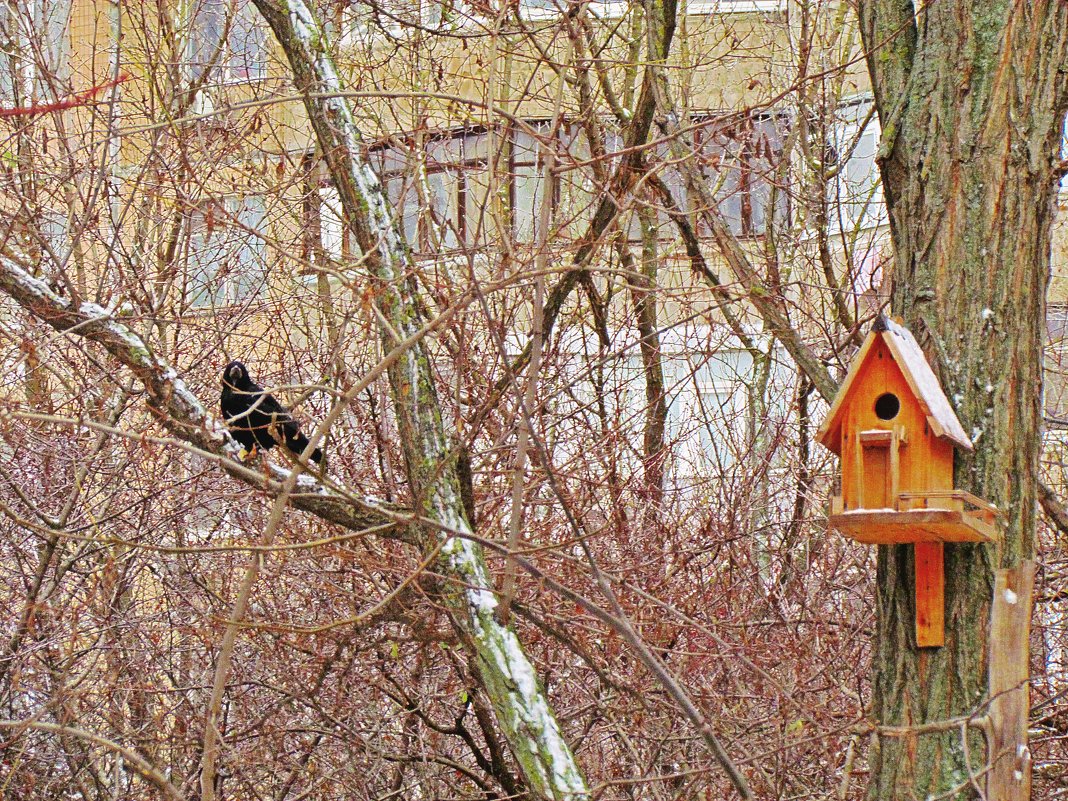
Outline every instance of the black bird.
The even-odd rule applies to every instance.
[[[299,431],[299,425],[273,395],[264,392],[263,388],[252,381],[244,364],[239,361],[232,361],[225,367],[222,378],[221,411],[231,435],[250,452],[257,446],[267,451],[277,444],[283,444],[292,452],[298,455],[304,451],[310,440]],[[320,463],[323,455],[321,449],[316,448],[311,455],[313,462]]]

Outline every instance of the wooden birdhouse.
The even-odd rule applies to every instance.
[[[819,442],[841,457],[841,494],[832,499],[829,526],[858,541],[876,544],[914,543],[916,576],[916,634],[919,647],[941,646],[944,642],[944,599],[943,542],[994,542],[997,536],[995,507],[970,493],[952,487],[955,449],[974,449],[913,335],[900,324],[880,317],[860,348],[817,436]]]

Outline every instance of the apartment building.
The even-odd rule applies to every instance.
[[[94,90],[93,103],[27,122],[36,129],[8,163],[17,180],[20,159],[62,179],[20,194],[23,208],[53,239],[42,250],[96,289],[97,299],[149,320],[178,353],[199,353],[210,339],[220,364],[235,354],[279,366],[310,347],[323,365],[336,347],[323,309],[344,319],[360,301],[360,253],[345,230],[339,204],[279,50],[250,0],[188,0],[166,4],[71,0],[65,4],[4,6],[15,45],[3,92],[13,105],[45,104]],[[678,210],[691,221],[709,271],[722,279],[726,296],[741,298],[684,175],[691,165],[711,188],[723,220],[775,292],[781,292],[798,325],[829,353],[823,319],[862,320],[885,298],[886,220],[875,163],[879,137],[858,43],[844,8],[812,14],[781,0],[695,0],[680,6],[671,51],[665,66],[686,158],[655,124],[643,151],[643,174],[596,253],[597,289],[605,299],[628,296],[627,264],[653,262],[669,420],[695,460],[735,461],[752,446],[754,386],[764,387],[757,413],[791,406],[782,399],[796,390],[795,372],[741,302],[733,325],[727,323],[670,215]],[[555,270],[567,265],[588,234],[591,219],[622,156],[628,116],[641,89],[643,24],[641,6],[609,0],[573,7],[546,0],[525,0],[507,14],[479,4],[402,0],[383,4],[325,0],[318,4],[364,132],[367,158],[379,174],[429,291],[443,302],[473,275],[486,280],[533,270],[540,250]],[[640,428],[642,363],[633,302],[610,302],[606,333],[581,325],[558,342],[578,366],[561,384],[597,382],[591,363],[612,364],[618,417]],[[530,283],[516,280],[490,299],[515,348],[528,333]],[[549,203],[548,229],[541,232],[543,204]]]

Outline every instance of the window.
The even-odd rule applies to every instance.
[[[544,160],[550,124],[536,121],[514,131],[504,129],[494,138],[499,166],[497,197],[491,197],[490,138],[487,130],[464,131],[439,135],[423,145],[413,142],[372,147],[369,159],[383,181],[389,199],[400,212],[406,238],[416,251],[431,252],[462,247],[487,248],[498,230],[493,214],[499,212],[518,242],[529,244],[535,240],[541,205]],[[553,223],[566,225],[569,219],[584,221],[591,195],[582,170],[571,170],[553,181],[553,204],[559,218]],[[569,152],[569,157],[582,162],[589,157],[577,126],[569,126],[552,146]]]
[[[531,20],[547,19],[562,15],[567,9],[567,0],[519,0],[519,11],[523,18]]]
[[[786,6],[785,0],[691,0],[686,7],[686,14],[693,15],[766,12],[784,11]],[[520,0],[520,12],[524,18],[535,20],[549,18],[563,14],[575,4],[564,0]],[[636,4],[636,0],[595,0],[589,3],[589,10],[592,15],[601,18],[613,19],[622,17]]]
[[[1068,161],[1068,119],[1066,119],[1062,132],[1060,154],[1061,160]],[[1062,195],[1068,192],[1068,171],[1061,178],[1059,188]]]
[[[537,227],[543,198],[543,184],[544,146],[541,139],[549,134],[549,123],[534,123],[533,127],[537,135],[521,130],[514,133],[512,180],[512,223],[517,242],[530,243],[536,242],[538,233]],[[558,187],[554,187],[554,194],[558,194]]]
[[[488,146],[488,137],[485,131],[469,131],[433,141],[427,148],[426,170],[429,199],[429,229],[425,226],[419,241],[423,247],[433,247],[436,241],[447,249],[463,246],[484,247],[493,228]]]
[[[189,250],[185,297],[190,306],[204,308],[238,304],[263,292],[265,282],[263,226],[264,214],[262,198],[249,196],[243,198],[231,197],[204,202],[190,215]]]
[[[362,2],[358,0],[348,0],[339,4],[330,22],[330,32],[334,35],[339,46],[346,48],[369,43],[377,36],[399,37],[405,33],[406,27],[414,25],[429,28],[439,28],[443,18],[443,6],[440,0],[387,0],[383,2]]]
[[[462,246],[485,247],[493,230],[489,196],[490,184],[488,138],[484,131],[464,131],[434,138],[421,148],[411,145],[392,145],[371,150],[370,158],[382,181],[388,197],[398,211],[405,238],[416,251],[431,252],[456,249]]]
[[[872,100],[864,100],[838,108],[832,142],[834,160],[839,161],[838,170],[828,189],[830,202],[840,227],[847,229],[876,227],[886,223],[886,212],[876,160],[880,136],[879,118],[872,112]]]
[[[488,137],[485,132],[464,134],[462,145],[462,159],[458,172],[458,201],[460,238],[467,246],[484,247],[488,242],[487,234],[493,230],[492,205],[490,194],[490,178],[488,146]]]
[[[432,142],[427,148],[425,165],[426,183],[426,212],[420,227],[419,245],[422,250],[453,249],[459,247],[459,217],[461,148],[463,143],[463,138],[452,137]]]
[[[670,399],[669,421],[680,445],[680,475],[709,476],[735,466],[749,454],[756,427],[768,431],[779,429],[790,419],[795,381],[794,372],[772,352],[770,364],[755,363],[753,354],[735,337],[719,329],[699,325],[666,332],[662,344],[666,362],[671,364],[672,383],[667,385]],[[754,414],[752,393],[755,387],[761,387],[760,414]],[[760,334],[753,335],[761,350],[768,344]]]
[[[16,60],[8,56],[0,66],[0,101],[9,106],[13,106],[20,102],[15,89],[21,84],[19,71],[16,66]],[[14,43],[18,36],[18,19],[12,7],[6,2],[0,4],[0,32],[6,40]]]
[[[39,233],[44,243],[48,243],[49,258],[54,257],[61,262],[65,263],[70,254],[72,244],[71,237],[71,220],[70,213],[67,208],[62,208],[56,203],[48,203],[52,198],[41,198],[44,202],[37,208],[37,217],[39,221]]]
[[[1059,430],[1062,437],[1068,429],[1068,304],[1052,302],[1047,306],[1046,321],[1046,330],[1044,400],[1048,430]]]
[[[786,0],[692,0],[686,7],[687,14],[717,14],[740,13],[766,13],[786,11]]]
[[[336,187],[329,186],[318,189],[319,209],[319,222],[320,242],[323,254],[329,259],[336,261],[351,259],[355,250],[351,235],[345,224],[339,193]]]
[[[207,69],[213,69],[212,78],[221,83],[230,83],[260,79],[266,76],[266,37],[262,21],[251,0],[193,0],[189,46],[189,61],[192,79],[199,79]]]
[[[728,467],[734,462],[744,435],[744,411],[746,406],[743,385],[731,382],[699,382],[694,405],[694,416],[697,426],[701,457],[707,462],[718,467]]]
[[[758,117],[736,125],[722,125],[716,122],[697,126],[694,133],[694,144],[699,160],[699,167],[709,186],[714,189],[719,211],[734,235],[743,237],[760,236],[766,233],[770,215],[777,219],[785,219],[787,215],[787,194],[776,183],[783,156],[782,120],[772,117]],[[698,232],[707,237],[712,233],[706,222],[698,220]],[[775,210],[771,210],[774,197]]]
[[[645,368],[638,348],[628,348],[626,352],[609,361],[606,368],[611,378],[613,392],[615,396],[617,421],[621,431],[629,432],[631,436],[640,436],[645,417],[647,406],[645,391]]]
[[[480,128],[437,135],[427,141],[390,142],[372,147],[368,156],[400,216],[404,234],[415,252],[432,253],[464,247],[488,248],[497,229],[491,214],[503,201],[491,197],[489,134]],[[507,190],[512,233],[520,245],[536,242],[543,194],[545,156],[549,146],[559,153],[561,170],[552,177],[553,229],[574,236],[584,231],[598,197],[589,161],[591,153],[582,128],[575,124],[565,124],[550,142],[550,122],[536,121],[501,131],[494,141],[509,157],[500,159],[500,187]],[[785,220],[788,210],[786,190],[778,184],[783,157],[783,120],[766,115],[731,126],[697,122],[690,145],[695,149],[703,177],[716,189],[718,209],[737,236],[762,236],[771,219]],[[661,178],[684,209],[688,202],[684,182],[665,145],[656,148]],[[603,165],[608,174],[614,170],[623,146],[620,134],[607,130],[604,143],[608,157]],[[674,237],[666,211],[658,197],[642,198],[656,207],[663,238]],[[621,223],[634,239],[640,238],[636,216],[625,211]],[[698,232],[709,237],[708,224],[698,220]]]
[[[306,187],[304,228],[305,234],[302,258],[307,265],[332,269],[351,265],[362,257],[363,253],[352,230],[346,222],[339,191],[332,181],[322,177],[321,164],[314,167],[309,174]]]
[[[53,96],[62,97],[71,75],[70,46],[70,22],[72,11],[70,2],[8,2],[0,3],[0,35],[4,42],[4,57],[0,69],[0,100],[6,105],[25,105],[31,102],[31,97],[22,96],[29,85],[33,85],[33,91],[41,98]]]
[[[550,141],[551,124],[545,120],[531,123],[513,132],[512,174],[512,221],[514,234],[518,243],[531,244],[537,240],[543,193],[543,173],[547,149],[551,147],[559,154],[557,165],[566,168],[551,177],[552,187],[551,201],[553,213],[552,225],[558,230],[575,234],[584,229],[590,213],[593,196],[588,167],[580,169],[567,169],[569,164],[588,162],[591,153],[584,133],[578,124],[563,124],[556,137]],[[608,150],[614,150],[613,141],[610,134],[607,141]]]
[[[417,155],[412,148],[404,144],[377,147],[369,153],[370,162],[382,182],[389,200],[398,214],[402,231],[409,245],[418,250],[419,244],[420,216],[419,194],[415,184],[416,177],[419,173]]]

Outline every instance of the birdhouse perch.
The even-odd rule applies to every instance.
[[[877,320],[854,360],[816,439],[841,458],[841,494],[832,499],[829,526],[860,542],[876,544],[915,544],[916,635],[919,648],[944,645],[944,596],[943,543],[948,542],[993,542],[997,540],[996,507],[968,492],[953,488],[954,449],[974,450],[916,340],[905,327],[884,317]]]

